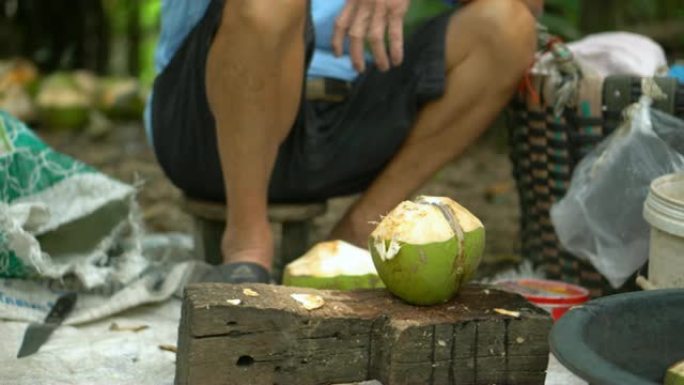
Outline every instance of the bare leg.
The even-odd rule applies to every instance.
[[[474,142],[496,117],[510,98],[519,80],[532,60],[535,44],[535,24],[533,16],[522,1],[506,0],[478,0],[472,2],[453,16],[448,27],[446,42],[447,81],[445,94],[440,99],[427,104],[419,114],[410,134],[402,147],[385,169],[333,230],[330,238],[346,240],[360,246],[365,246],[372,227],[369,222],[376,221],[421,186],[445,164],[459,155]]]
[[[269,181],[279,147],[292,126],[299,106],[304,62],[304,30],[308,0],[228,0],[224,9],[222,22],[211,47],[208,59],[206,81],[208,100],[216,122],[218,145],[227,199],[227,227],[222,244],[224,262],[255,262],[270,270],[273,254],[273,240],[267,217],[267,194]]]

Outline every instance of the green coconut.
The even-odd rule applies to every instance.
[[[37,109],[33,100],[38,81],[38,71],[34,64],[29,61],[22,59],[11,59],[7,61],[0,61],[0,109],[4,110],[21,120],[25,122],[34,122],[37,117]]]
[[[305,287],[319,289],[342,290],[348,290],[383,287],[382,282],[378,276],[368,251],[340,240],[319,243],[301,257],[286,266],[283,276],[283,284],[287,286]]]
[[[419,305],[432,305],[446,302],[456,294],[463,284],[472,278],[480,262],[485,242],[485,229],[480,220],[463,207],[449,198],[421,196],[414,201],[403,201],[383,219],[369,237],[369,246],[376,269],[388,289],[395,295],[412,304]]]
[[[145,103],[145,99],[140,83],[134,78],[109,78],[101,80],[97,100],[97,109],[105,114],[108,118],[116,120],[123,120],[140,119],[143,114]]]
[[[44,79],[41,84],[38,93],[36,101],[42,123],[46,126],[51,128],[68,129],[78,129],[84,127],[88,120],[89,114],[90,102],[87,95],[79,86],[75,79],[70,74],[62,73],[56,73]]]
[[[669,368],[665,376],[664,385],[684,385],[684,360],[675,364]]]

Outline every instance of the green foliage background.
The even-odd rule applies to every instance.
[[[137,21],[141,33],[139,45],[139,62],[140,73],[137,75],[143,84],[151,84],[155,76],[154,63],[154,52],[159,36],[161,9],[161,0],[102,0],[110,26],[113,40],[120,40],[127,44],[126,39],[130,29],[130,23]],[[132,17],[133,13],[137,13],[136,17]]]
[[[540,21],[554,33],[567,40],[577,39],[590,32],[621,29],[640,31],[641,27],[648,32],[648,26],[657,26],[666,23],[684,25],[684,0],[545,0],[545,12]],[[154,76],[153,58],[160,25],[159,20],[161,12],[161,0],[102,0],[111,24],[113,34],[122,36],[127,33],[131,19],[131,4],[137,2],[139,8],[132,10],[139,13],[136,19],[140,24],[141,37],[139,45],[140,72],[138,75],[144,83],[150,83]],[[425,19],[450,9],[443,0],[413,0],[406,22],[408,32]],[[672,32],[675,36],[665,36],[668,42],[663,42],[674,57],[681,59],[684,51],[684,32],[674,28]]]

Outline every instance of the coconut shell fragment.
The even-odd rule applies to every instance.
[[[290,295],[299,305],[310,311],[318,309],[325,305],[325,301],[322,297],[318,295],[308,294],[301,294],[295,293]]]
[[[286,266],[283,276],[283,285],[290,286],[334,290],[351,290],[384,287],[375,269],[371,256],[368,251],[340,240],[323,242],[316,245],[301,257]]]

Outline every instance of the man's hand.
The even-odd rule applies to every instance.
[[[397,67],[403,60],[403,48],[404,38],[403,34],[404,18],[411,0],[347,0],[346,5],[337,19],[332,43],[335,54],[339,56],[343,53],[344,42],[348,35],[350,42],[350,53],[354,67],[358,71],[362,73],[365,69],[364,45],[366,40],[370,43],[370,47],[377,67],[382,71],[389,70],[390,64]],[[387,35],[389,42],[389,58],[385,39]]]

